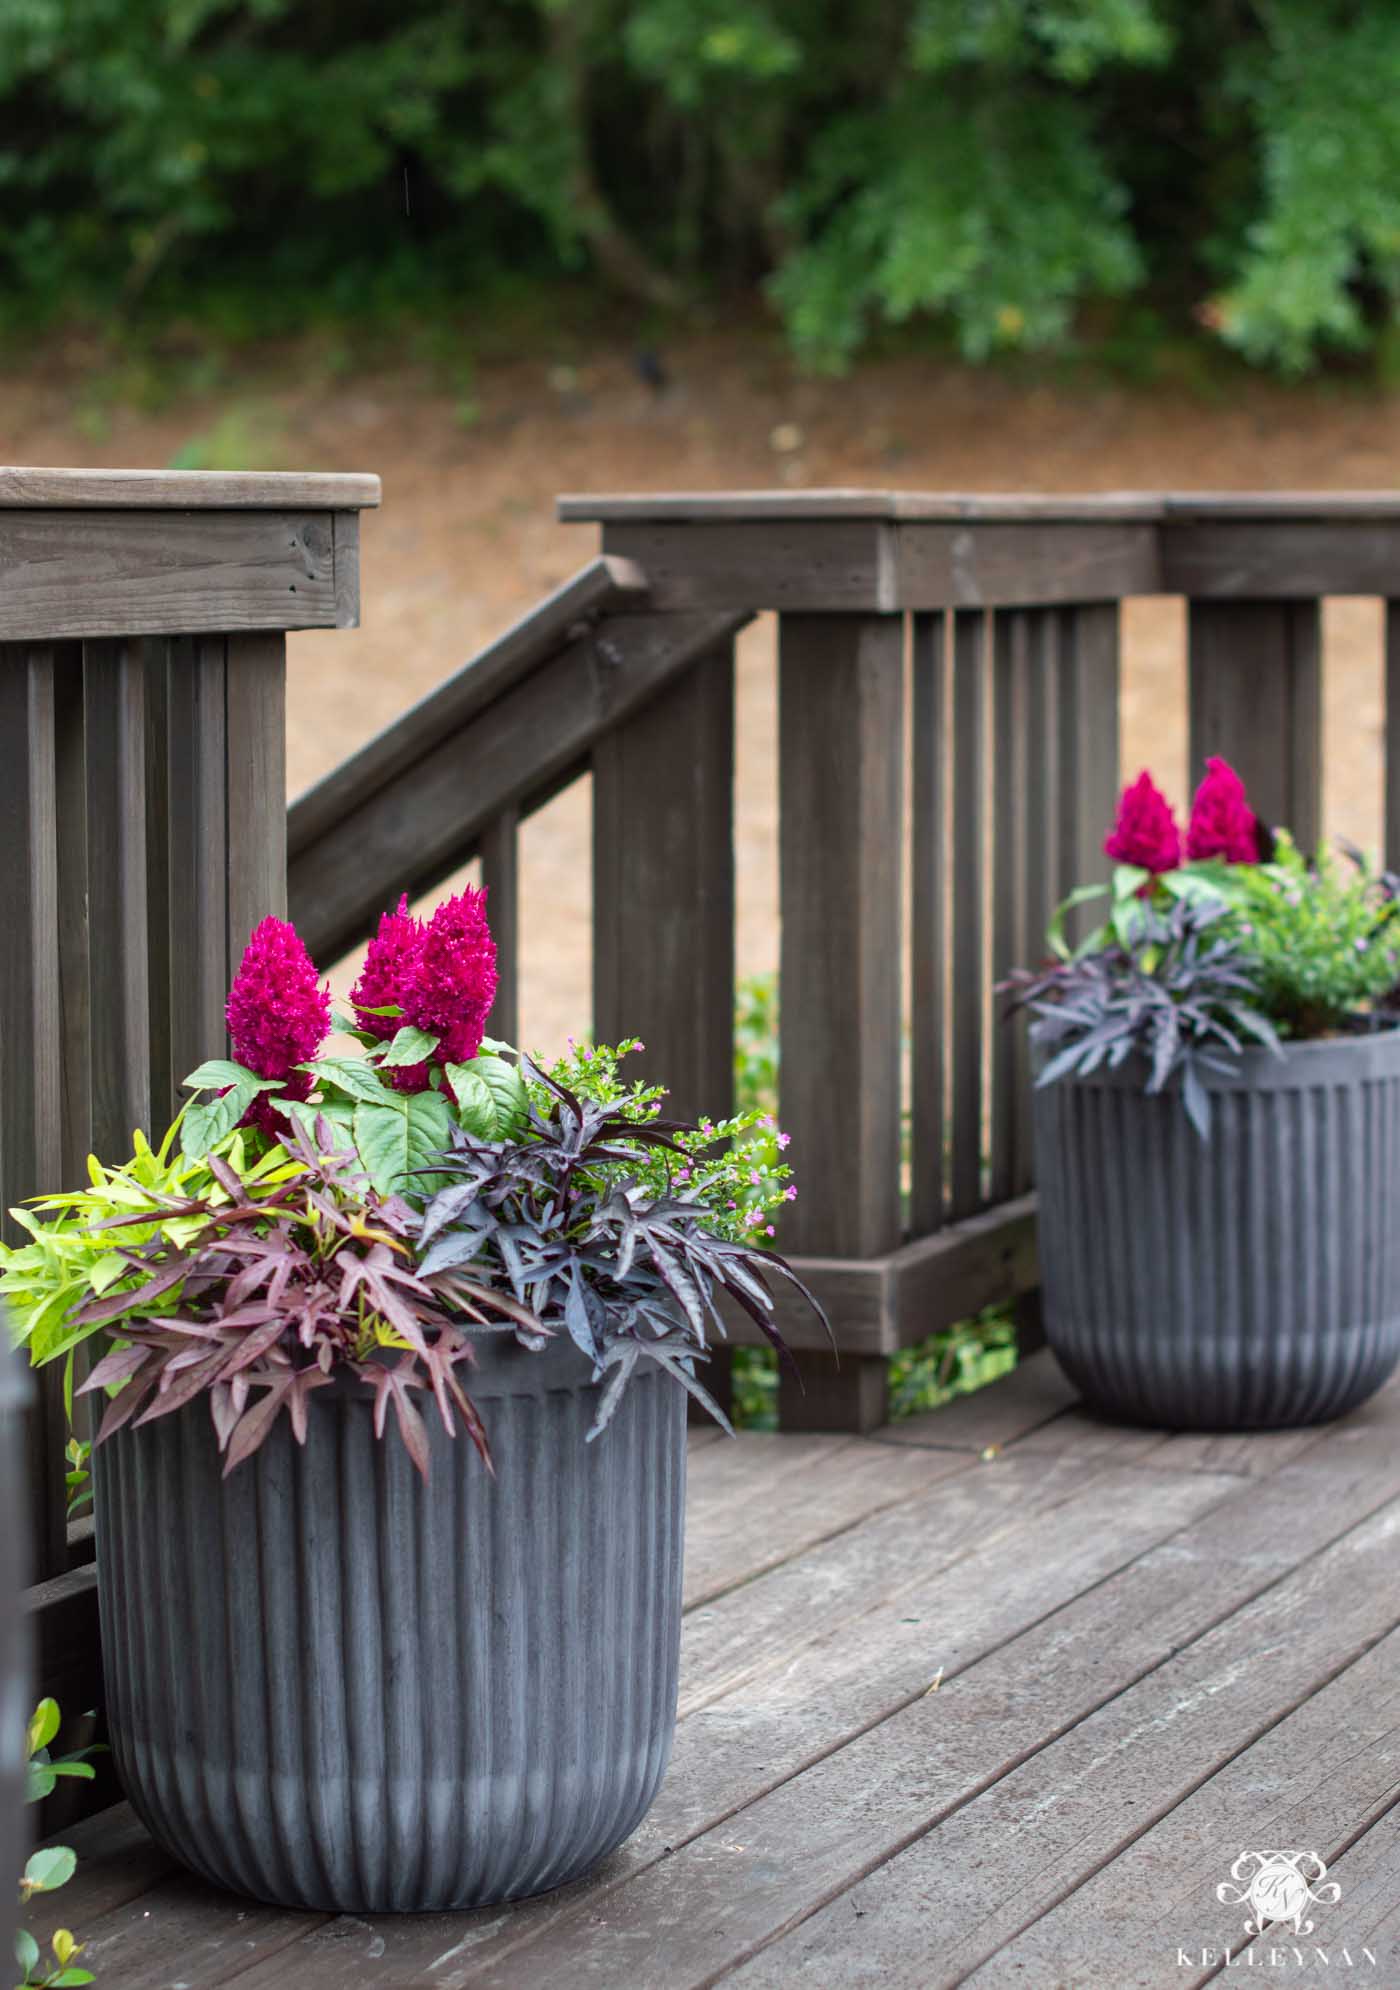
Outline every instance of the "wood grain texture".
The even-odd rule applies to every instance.
[[[712,609],[857,612],[889,611],[899,605],[894,568],[894,528],[874,519],[840,519],[720,521],[694,524],[608,524],[603,531],[603,552],[636,562],[647,576],[652,606],[675,610]]]
[[[593,1025],[596,1038],[608,1044],[636,1034],[645,1045],[635,1061],[642,1078],[668,1085],[667,1115],[691,1122],[729,1117],[733,1100],[734,878],[733,808],[734,662],[731,641],[704,655],[635,714],[605,732],[593,750]]]
[[[281,634],[235,635],[227,637],[226,667],[227,895],[227,953],[231,967],[236,967],[253,927],[266,916],[285,917],[287,900],[286,809],[278,800],[286,795],[285,750],[285,643]]]
[[[378,476],[353,473],[255,472],[211,472],[111,469],[60,469],[0,466],[0,509],[152,509],[180,511],[242,509],[351,511],[378,506],[382,494]]]
[[[911,609],[1034,606],[1158,592],[1160,588],[1156,529],[1151,524],[1129,521],[1004,523],[989,521],[958,525],[904,521],[895,527],[893,597],[896,606]]]
[[[55,657],[51,648],[0,645],[0,882],[0,1020],[0,1234],[13,1245],[25,1235],[8,1211],[34,1194],[61,1187],[64,1120],[61,1063],[63,1018],[59,930]],[[37,1580],[63,1573],[67,1565],[63,1454],[66,1432],[59,1374],[48,1370],[35,1379],[35,1404],[26,1420],[31,1570]]]
[[[183,1078],[207,1057],[221,1053],[225,1042],[223,1011],[229,979],[226,855],[228,810],[227,773],[227,648],[222,637],[208,635],[173,644],[157,666],[165,674],[164,729],[159,746],[167,814],[152,827],[153,845],[159,849],[164,879],[152,896],[153,923],[163,904],[162,941],[153,956],[164,979],[163,1013],[169,1018],[166,1037],[152,1041],[153,1086],[172,1109],[179,1106]]]
[[[293,810],[289,887],[291,916],[318,962],[328,965],[371,931],[380,911],[406,890],[412,898],[431,888],[469,858],[486,826],[507,806],[527,814],[556,791],[561,779],[583,769],[596,742],[734,632],[743,617],[627,614],[590,628],[457,729],[446,728],[393,776],[349,807],[343,793],[334,812],[319,811],[321,826],[313,835]]]
[[[84,719],[86,740],[86,893],[91,987],[88,1058],[91,1151],[115,1159],[130,1154],[133,1129],[151,1132],[149,965],[147,909],[146,664],[139,643],[102,641],[83,644]]]
[[[982,1203],[984,1056],[987,991],[985,952],[985,861],[987,777],[986,719],[989,671],[990,618],[976,611],[956,615],[953,626],[951,1012],[950,1051],[950,1216],[955,1220],[971,1215]]]
[[[948,775],[946,617],[935,613],[917,615],[912,619],[911,864],[911,1223],[916,1235],[939,1229],[945,1217],[947,945]]]
[[[803,615],[782,617],[779,638],[779,728],[781,955],[781,1116],[803,1186],[784,1227],[791,1251],[862,1257],[889,1250],[899,1239],[900,969],[903,736],[903,625],[899,619]]]
[[[1007,1303],[1034,1287],[1039,1276],[1035,1244],[1035,1197],[1028,1195],[946,1225],[942,1230],[912,1239],[891,1252],[864,1259],[794,1255],[791,1263],[839,1327],[837,1338],[842,1355],[892,1354],[993,1304]],[[790,1348],[822,1354],[831,1348],[820,1322],[791,1288],[780,1284],[776,1292],[778,1325]],[[743,1312],[726,1300],[721,1307],[732,1339],[740,1345],[757,1343],[762,1338]]]
[[[689,522],[847,519],[1012,521],[1084,521],[1125,520],[1155,522],[1164,515],[1164,501],[1159,494],[1136,492],[1079,495],[926,493],[855,488],[834,488],[639,494],[566,494],[557,499],[557,514],[563,522]]]
[[[1314,849],[1320,834],[1321,770],[1321,602],[1312,599],[1298,602],[1259,600],[1193,600],[1189,612],[1189,675],[1191,786],[1202,778],[1206,757],[1219,754],[1242,775],[1254,806],[1268,825],[1288,825],[1304,850]]]
[[[497,951],[497,988],[487,1025],[488,1034],[511,1044],[518,1040],[519,1020],[520,886],[519,847],[519,809],[507,806],[483,831],[480,842],[483,884],[487,892],[490,927]]]
[[[1383,817],[1384,861],[1390,870],[1400,869],[1400,600],[1388,599],[1385,608],[1384,813]]]
[[[0,639],[122,636],[335,627],[337,612],[330,514],[304,512],[247,511],[39,510],[0,510]]]
[[[333,573],[335,596],[336,626],[342,628],[359,626],[360,620],[360,524],[358,512],[335,512],[331,517]]]
[[[1400,1519],[1394,1390],[1339,1427],[1264,1442],[1264,1476],[1159,1468],[1175,1441],[1127,1432],[1120,1457],[1092,1445],[1048,1359],[944,1412],[959,1442],[924,1458],[926,1477],[882,1478],[890,1447],[848,1437],[716,1439],[693,1451],[691,1597],[684,1637],[682,1705],[670,1773],[652,1812],[622,1849],[585,1882],[538,1899],[457,1916],[307,1921],[292,1943],[279,1912],[244,1903],[235,1954],[226,1898],[152,1871],[131,1891],[135,1847],[114,1812],[110,1875],[91,1843],[63,1905],[82,1933],[112,1940],[117,1981],[166,1981],[169,1931],[178,1928],[212,1976],[250,1990],[373,1990],[387,1982],[460,1990],[533,1990],[558,1981],[693,1990],[723,1979],[745,1985],[935,1985],[956,1980],[989,1952],[983,1982],[1168,1982],[1155,1951],[1189,1882],[1214,1900],[1217,1832],[1252,1843],[1242,1806],[1295,1843],[1314,1804],[1337,1872],[1351,1872],[1364,1927],[1383,1926],[1393,1840],[1374,1838],[1394,1781],[1393,1574]],[[1043,1913],[1048,1944],[1017,1959],[1024,1923]],[[83,1890],[88,1867],[109,1886],[102,1910],[88,1914]],[[1057,1913],[1067,1966],[1049,1943]]]
[[[1292,518],[1285,514],[1240,519],[1223,513],[1207,514],[1194,521],[1175,520],[1162,533],[1160,591],[1209,599],[1306,601],[1325,595],[1384,595],[1393,591],[1400,558],[1400,522],[1393,510],[1384,518],[1370,517],[1358,510],[1329,518]]]
[[[88,808],[83,659],[81,644],[54,645],[55,753],[59,974],[61,1010],[62,1180],[81,1180],[92,1145],[88,851]]]
[[[807,1349],[795,1360],[795,1372],[784,1364],[779,1367],[777,1408],[779,1428],[784,1431],[840,1431],[865,1435],[886,1423],[889,1412],[889,1367],[887,1357],[856,1354],[848,1349],[842,1356],[822,1349]]]
[[[638,570],[624,562],[599,558],[590,563],[417,704],[293,803],[288,824],[289,850],[296,857],[348,813],[423,758],[446,736],[459,731],[539,666],[568,646],[607,609],[645,599],[645,581]]]

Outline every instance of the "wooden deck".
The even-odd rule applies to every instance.
[[[52,1901],[50,1916],[85,1938],[100,1990],[471,1987],[475,1990],[684,1990],[721,1981],[737,1990],[845,1986],[1192,1986],[1250,1967],[1251,1981],[1400,1983],[1400,1406],[1396,1388],[1338,1427],[1249,1438],[1174,1437],[1107,1427],[1081,1414],[1048,1354],[988,1391],[870,1438],[694,1435],[680,1724],[667,1784],[639,1833],[589,1880],[529,1903],[464,1915],[373,1921],[282,1913],[211,1891],[170,1867],[123,1807],[64,1835],[81,1855],[79,1878]],[[1338,1902],[1312,1907],[1313,1932],[1270,1931],[1245,1961],[1247,1907],[1220,1904],[1216,1890],[1241,1852],[1315,1849],[1342,1890]]]

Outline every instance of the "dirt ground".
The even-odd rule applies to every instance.
[[[246,435],[246,466],[378,472],[384,507],[364,520],[362,629],[293,636],[290,648],[289,783],[293,793],[313,782],[587,560],[596,548],[593,528],[557,524],[553,501],[559,491],[846,485],[932,489],[1064,491],[1128,488],[1394,488],[1400,466],[1400,397],[1336,385],[1305,390],[1245,379],[1227,390],[1037,383],[906,356],[871,364],[844,382],[798,379],[772,338],[741,330],[702,336],[663,355],[670,384],[657,393],[638,377],[625,344],[560,336],[560,352],[478,366],[467,410],[422,369],[405,365],[337,380],[310,346],[251,364],[236,393],[185,399],[155,414],[117,406],[85,420],[83,356],[59,351],[31,369],[0,374],[0,460],[21,464],[162,466],[212,433],[228,468]],[[582,782],[528,824],[524,842],[523,1035],[549,1048],[588,1018],[588,793]],[[1380,832],[1382,690],[1379,603],[1339,600],[1325,609],[1325,826],[1375,850]],[[758,625],[741,643],[737,820],[740,972],[759,972],[777,963],[775,712],[771,626]],[[1181,603],[1157,599],[1128,605],[1122,747],[1125,774],[1149,763],[1177,802],[1187,794]]]

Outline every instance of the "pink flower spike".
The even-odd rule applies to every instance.
[[[260,922],[251,935],[229,993],[225,1014],[235,1058],[260,1077],[284,1081],[284,1090],[291,1098],[306,1099],[314,1086],[313,1075],[293,1068],[315,1058],[331,1028],[330,987],[318,986],[315,967],[293,926],[270,916]],[[261,1094],[243,1120],[275,1137],[281,1125],[280,1117]]]
[[[1155,874],[1175,869],[1181,862],[1181,836],[1170,806],[1146,770],[1121,795],[1115,825],[1104,845],[1105,853],[1119,863],[1137,866]]]
[[[1220,859],[1230,863],[1253,863],[1259,861],[1260,843],[1258,818],[1248,804],[1244,783],[1236,771],[1218,755],[1207,759],[1207,773],[1195,794],[1186,839],[1187,856],[1193,861]]]
[[[406,1021],[440,1038],[438,1058],[443,1063],[468,1063],[478,1052],[497,986],[496,952],[485,914],[485,893],[470,887],[445,901],[434,912],[423,933],[421,943],[411,961],[406,961],[401,1003]]]
[[[361,1028],[380,1042],[392,1041],[405,1018],[371,1014],[371,1010],[396,1006],[402,1009],[405,990],[424,938],[424,924],[409,912],[407,897],[403,894],[395,911],[382,913],[377,931],[368,947],[365,963],[349,998]],[[392,1067],[381,1074],[395,1089],[409,1094],[424,1091],[429,1087],[429,1065]]]

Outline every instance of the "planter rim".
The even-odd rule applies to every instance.
[[[1206,1090],[1212,1093],[1304,1089],[1331,1084],[1356,1084],[1371,1078],[1390,1078],[1400,1073],[1400,1025],[1371,1034],[1282,1043],[1280,1057],[1262,1045],[1249,1045],[1237,1058],[1237,1069],[1229,1075],[1208,1071],[1201,1073]],[[1117,1070],[1101,1069],[1087,1076],[1071,1076],[1057,1082],[1079,1086],[1130,1090],[1146,1096],[1143,1080],[1143,1058],[1136,1054]],[[1180,1077],[1174,1077],[1160,1096],[1171,1096],[1180,1089]],[[1047,1058],[1045,1046],[1034,1046],[1037,1069]]]

